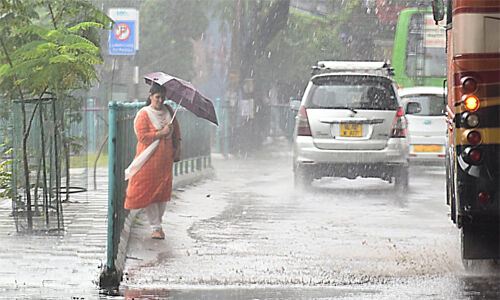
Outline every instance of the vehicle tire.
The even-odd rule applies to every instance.
[[[406,166],[400,169],[395,177],[395,187],[399,189],[406,190],[408,189],[409,183],[409,168],[410,167]]]
[[[313,179],[312,175],[302,168],[298,166],[297,166],[294,172],[294,187],[299,189],[308,188],[310,187],[313,180]]]

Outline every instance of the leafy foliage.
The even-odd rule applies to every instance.
[[[304,88],[311,74],[311,66],[315,65],[319,60],[350,60],[352,55],[342,38],[342,33],[347,23],[352,24],[353,13],[361,6],[359,0],[350,1],[331,1],[332,7],[336,7],[335,12],[324,16],[318,16],[292,9],[291,8],[286,26],[269,45],[265,54],[258,60],[257,73],[262,85],[261,90],[267,91],[271,82],[279,87],[284,100],[290,97],[298,97]]]
[[[1,44],[0,61],[0,94],[6,95],[2,101],[24,98],[20,93],[26,93],[32,96],[42,97],[44,93],[50,93],[62,99],[72,99],[65,96],[74,91],[87,88],[98,79],[96,66],[103,63],[99,47],[99,34],[102,29],[111,28],[112,20],[93,6],[91,2],[83,0],[50,1],[44,0],[23,1],[19,0],[3,0],[0,7],[0,40]],[[61,103],[67,107],[72,105]]]
[[[273,82],[281,86],[282,90],[295,93],[286,96],[297,96],[297,92],[305,87],[305,85],[310,76],[311,66],[315,64],[318,60],[338,59],[344,56],[345,51],[340,42],[336,33],[332,28],[331,22],[327,19],[291,10],[287,24],[284,29],[269,46],[267,54],[260,59],[258,63],[258,73],[264,83],[269,82]],[[269,87],[263,89],[268,91]]]

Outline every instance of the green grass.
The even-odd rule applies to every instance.
[[[88,153],[90,154],[86,154],[78,156],[72,156],[70,159],[70,168],[93,168],[97,154],[95,153]],[[107,167],[108,165],[108,155],[106,154],[101,153],[97,162],[97,167]]]

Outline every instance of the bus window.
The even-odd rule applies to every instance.
[[[411,16],[409,26],[406,49],[406,67],[405,71],[407,76],[415,78],[424,77],[446,77],[445,33],[433,23],[432,14],[416,13]]]

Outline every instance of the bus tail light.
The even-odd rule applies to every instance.
[[[483,204],[488,204],[490,200],[490,198],[491,198],[489,193],[485,192],[480,192],[478,195],[478,201]]]
[[[464,101],[464,105],[467,111],[472,112],[476,111],[479,107],[479,99],[474,95],[467,95]]]
[[[299,110],[297,122],[298,122],[297,129],[297,135],[302,136],[312,136],[306,110],[305,106],[301,106]]]
[[[464,154],[466,159],[471,163],[476,164],[480,161],[482,157],[482,153],[481,150],[475,148],[469,147],[468,147],[464,150],[463,154]]]
[[[469,113],[464,113],[463,115],[463,119],[461,120],[464,120],[466,125],[470,128],[473,128],[478,126],[479,124],[479,118],[477,114]]]
[[[467,140],[470,144],[475,145],[479,144],[481,140],[481,134],[479,132],[475,131],[470,131],[467,136]]]
[[[462,87],[464,93],[469,94],[475,92],[477,89],[477,82],[474,78],[470,77],[465,77],[461,79]]]
[[[391,137],[399,138],[403,138],[406,137],[407,129],[407,121],[405,116],[401,107],[399,107],[393,123],[391,134]]]

